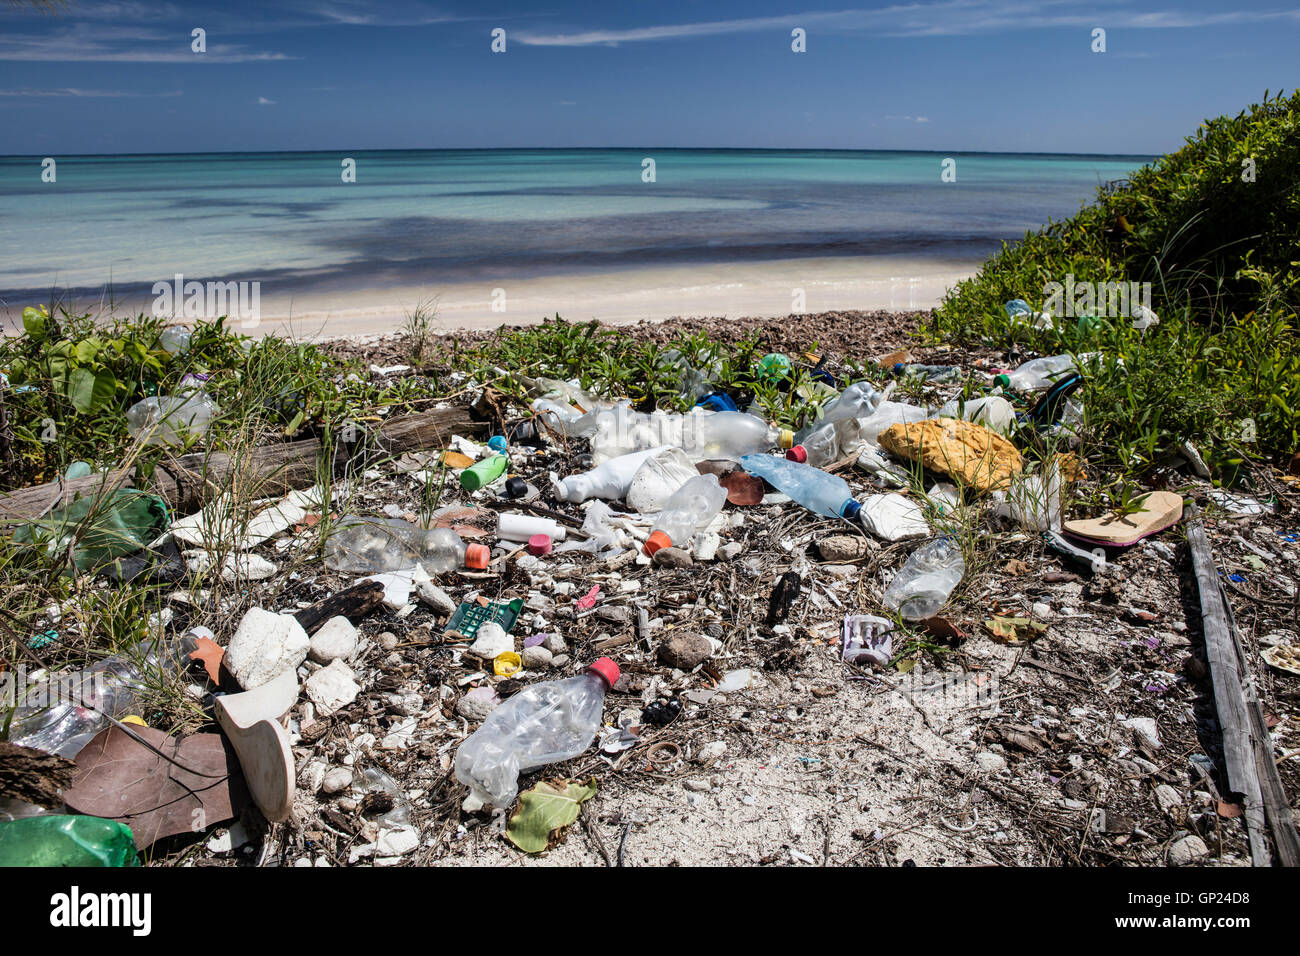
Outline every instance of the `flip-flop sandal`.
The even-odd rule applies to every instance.
[[[296,775],[288,735],[279,720],[298,701],[299,689],[296,673],[291,669],[261,687],[242,693],[218,697],[215,704],[215,717],[238,756],[249,792],[268,821],[276,822],[286,819],[293,809]]]
[[[1122,516],[1110,513],[1097,518],[1072,520],[1063,523],[1063,531],[1071,537],[1093,543],[1113,547],[1126,547],[1135,544],[1141,539],[1169,528],[1182,520],[1183,498],[1175,492],[1156,491],[1139,498],[1140,511]]]

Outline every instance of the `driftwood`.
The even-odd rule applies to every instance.
[[[1203,630],[1222,738],[1229,788],[1242,796],[1253,865],[1266,866],[1272,862],[1264,836],[1266,819],[1283,866],[1300,866],[1300,846],[1291,812],[1273,757],[1263,713],[1252,682],[1248,701],[1241,675],[1250,673],[1232,623],[1209,542],[1199,520],[1188,525],[1187,537],[1199,591]]]
[[[296,612],[295,617],[306,632],[311,635],[328,620],[336,616],[345,616],[354,624],[378,607],[381,603],[385,592],[383,584],[378,581],[369,581],[335,592],[321,602]]]
[[[158,494],[175,513],[190,514],[223,491],[235,478],[257,488],[257,497],[271,497],[316,483],[322,447],[317,438],[258,447],[243,455],[219,453],[190,453],[160,463],[146,489]],[[392,455],[444,445],[453,434],[472,435],[486,430],[486,423],[475,419],[468,408],[452,407],[390,419],[378,429],[363,456]],[[75,498],[132,486],[132,473],[121,469],[112,473],[44,484],[0,494],[0,523],[22,523],[42,516],[55,508],[66,506]],[[353,461],[362,446],[342,447],[335,453],[335,470]]]

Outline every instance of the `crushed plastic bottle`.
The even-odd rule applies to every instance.
[[[947,600],[964,575],[965,565],[959,546],[948,536],[926,543],[913,552],[885,590],[883,602],[886,607],[899,612],[904,620],[912,621],[924,620],[935,615]]]
[[[854,417],[843,420],[828,422],[804,437],[786,451],[786,458],[792,461],[804,463],[820,468],[850,455],[860,441],[858,433],[858,421]]]
[[[190,435],[202,435],[221,410],[206,392],[196,391],[182,396],[152,396],[135,403],[125,412],[128,433],[135,438],[147,433],[146,445],[160,444],[173,445],[183,444]]]
[[[1057,379],[1079,370],[1073,355],[1066,354],[1037,358],[1023,364],[1010,373],[999,374],[994,380],[995,384],[1005,389],[1009,388],[1021,392],[1042,390],[1051,386]],[[1079,357],[1081,361],[1090,358],[1097,353],[1090,353]]]
[[[192,338],[191,330],[183,326],[169,326],[163,330],[159,338],[159,346],[171,356],[177,356],[188,352],[191,346]]]
[[[869,382],[859,382],[847,388],[838,396],[823,407],[819,417],[795,433],[793,437],[796,444],[804,443],[807,438],[827,425],[838,422],[867,417],[874,413],[879,404],[892,393],[894,383],[882,391],[875,389]]]
[[[598,412],[594,415],[597,426],[591,440],[594,460],[599,464],[612,458],[665,445],[680,448],[693,460],[723,459],[736,460],[743,455],[767,450],[778,445],[783,448],[792,447],[792,433],[744,412],[709,413],[698,409],[684,415],[662,413],[644,414],[620,407]]]
[[[956,397],[944,405],[937,414],[941,417],[957,418],[977,423],[1004,435],[1009,435],[1016,422],[1015,410],[1009,401],[1000,395],[990,395],[963,401]]]
[[[676,379],[680,394],[694,405],[695,400],[712,392],[712,384],[720,378],[720,371],[716,362],[702,369],[696,368],[686,356],[676,349],[670,349],[660,354],[658,364],[660,369],[671,372]]]
[[[80,815],[42,815],[0,823],[0,867],[133,867],[139,865],[133,833],[127,824],[96,817]]]
[[[858,437],[872,445],[877,445],[879,435],[894,424],[919,422],[932,416],[926,407],[894,402],[885,400],[881,402],[870,416],[858,420]]]
[[[347,518],[330,534],[325,547],[325,565],[332,570],[357,573],[377,573],[397,571],[420,565],[429,573],[444,573],[460,566],[481,569],[486,567],[490,559],[490,551],[485,545],[467,544],[454,532],[446,528],[424,529],[400,519],[374,519]]]
[[[715,474],[702,474],[690,479],[670,496],[656,520],[643,550],[646,555],[652,557],[659,549],[672,546],[687,547],[696,531],[718,514],[726,501],[727,493]]]
[[[893,369],[896,375],[901,377],[916,378],[930,382],[945,382],[954,380],[960,376],[961,372],[960,366],[950,366],[896,363]]]
[[[517,797],[519,775],[532,769],[578,756],[588,748],[601,728],[605,694],[619,680],[620,670],[610,658],[602,657],[590,665],[583,674],[568,679],[531,684],[498,706],[459,748],[455,760],[456,778],[471,789],[463,808],[471,812],[488,805],[507,809]]]
[[[764,479],[776,489],[815,513],[828,517],[842,517],[849,520],[856,519],[862,505],[853,498],[850,488],[843,479],[806,464],[768,455],[746,455],[741,460],[741,465],[747,473]]]
[[[564,502],[579,503],[593,497],[609,500],[620,500],[626,495],[633,479],[640,467],[649,459],[669,446],[659,446],[609,459],[597,467],[585,473],[552,480],[552,490],[557,499]]]

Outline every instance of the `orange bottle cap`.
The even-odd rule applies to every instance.
[[[672,546],[672,540],[664,531],[654,531],[649,537],[643,548],[643,552],[648,556],[652,557],[658,551],[663,548]]]
[[[490,550],[486,545],[478,544],[469,544],[466,548],[464,561],[466,567],[479,570],[486,569],[490,561]]]

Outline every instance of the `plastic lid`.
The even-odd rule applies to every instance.
[[[781,448],[788,449],[792,447],[794,434],[792,430],[788,429],[781,429],[779,437],[779,443]]]
[[[508,497],[513,498],[520,498],[527,494],[528,488],[527,482],[522,478],[516,476],[508,479],[505,486],[505,491]]]
[[[663,548],[672,546],[671,538],[664,531],[653,531],[643,548],[645,554],[652,557],[658,551]]]
[[[906,367],[905,363],[900,362],[896,362],[893,367],[893,371],[896,373],[900,373],[904,371]]]
[[[843,517],[849,520],[853,520],[857,518],[862,507],[861,503],[854,499],[850,499],[843,505],[841,513]]]
[[[807,453],[805,448],[801,445],[794,445],[786,451],[785,457],[790,460],[800,463],[806,463],[807,459]]]
[[[467,544],[464,561],[467,568],[483,570],[490,564],[490,550],[486,545],[478,544]]]
[[[1009,376],[1005,374],[999,374],[994,377],[994,384],[999,387],[1004,388],[1008,388],[1010,383]]]
[[[537,534],[530,537],[527,543],[529,553],[536,556],[541,556],[550,552],[552,548],[552,542],[550,537],[544,534]]]
[[[621,672],[617,664],[611,659],[607,657],[601,657],[588,666],[587,671],[598,674],[611,689],[620,678]]]

